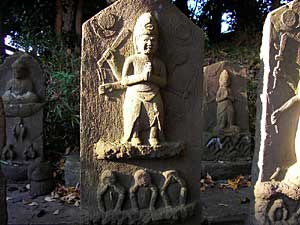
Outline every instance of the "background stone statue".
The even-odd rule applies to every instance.
[[[16,104],[21,103],[19,104],[33,103],[38,101],[38,96],[35,94],[33,82],[31,80],[30,75],[31,71],[30,70],[30,66],[27,64],[26,59],[28,56],[25,54],[20,57],[12,64],[13,78],[7,82],[5,90],[5,92],[2,97],[5,104],[6,103],[12,104]]]
[[[217,125],[216,129],[218,133],[224,134],[227,135],[231,134],[235,134],[239,132],[239,128],[235,125],[235,110],[233,104],[234,99],[233,94],[230,87],[230,79],[229,74],[227,70],[223,70],[221,74],[220,73],[219,84],[219,88],[217,92],[216,98],[217,106]]]
[[[134,46],[135,50],[135,54],[130,56],[126,59],[123,67],[121,83],[127,87],[123,108],[124,134],[122,141],[123,143],[128,141],[135,145],[142,144],[141,137],[141,133],[144,129],[149,130],[149,144],[153,146],[157,145],[163,138],[163,116],[164,118],[163,102],[159,90],[160,87],[165,87],[167,83],[166,70],[164,63],[159,58],[155,56],[158,46],[158,26],[153,16],[149,13],[144,13],[138,18],[134,28],[133,37]],[[130,72],[130,67],[133,67],[133,76]]]

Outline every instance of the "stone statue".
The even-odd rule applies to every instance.
[[[218,133],[219,133],[227,135],[231,135],[235,134],[239,132],[239,128],[235,125],[234,116],[235,113],[233,105],[234,98],[230,87],[230,79],[229,74],[227,70],[223,70],[221,74],[220,73],[219,84],[219,88],[217,92],[216,98],[217,106],[217,125],[216,129]]]
[[[113,205],[113,210],[121,210],[122,205],[125,197],[125,191],[124,187],[123,187],[117,183],[117,179],[115,174],[114,172],[109,170],[106,170],[101,174],[100,183],[101,181],[100,188],[97,193],[97,198],[100,210],[104,212],[109,210],[106,204],[104,197],[105,193],[106,193],[110,190],[111,191],[117,195],[117,200],[114,206]],[[114,204],[113,200],[112,193],[110,193],[110,204]]]
[[[150,175],[146,170],[140,169],[135,172],[134,177],[134,184],[130,189],[130,195],[131,205],[134,210],[139,210],[145,208],[143,206],[147,207],[151,210],[155,210],[155,203],[157,196],[157,189],[152,183]],[[139,198],[138,192],[141,188],[142,189],[144,190],[140,190],[144,192],[143,197]],[[148,196],[146,192],[150,193],[150,199],[146,197],[148,197]]]
[[[170,201],[170,195],[169,197],[167,191],[169,187],[169,186],[173,184],[178,183],[180,187],[180,192],[178,198],[178,206],[184,206],[186,203],[187,189],[185,181],[178,175],[177,171],[173,170],[169,170],[162,173],[165,178],[165,180],[163,185],[161,189],[161,195],[164,203],[167,208],[168,208],[172,207],[172,203]]]
[[[276,199],[273,204],[269,210],[268,215],[269,219],[272,223],[274,225],[288,225],[287,221],[288,217],[288,211],[285,205],[283,200],[281,199]]]
[[[122,76],[121,83],[127,87],[123,108],[124,131],[124,135],[122,139],[122,143],[131,142],[132,145],[138,145],[142,144],[140,133],[145,130],[149,130],[149,144],[152,146],[158,145],[163,139],[163,116],[164,118],[163,102],[160,94],[159,89],[166,86],[167,82],[167,77],[165,65],[155,54],[158,47],[158,26],[153,16],[149,13],[143,13],[137,20],[133,33],[133,41],[135,50],[135,54],[130,56],[125,60],[122,72]],[[130,74],[130,68],[133,68],[133,74]]]
[[[297,143],[300,137],[300,121],[299,119],[296,132],[295,139],[295,147],[296,163],[289,168],[285,176],[284,180],[286,183],[293,184],[299,187],[300,187],[300,173],[299,175],[300,168],[300,147]],[[297,90],[297,94],[292,97],[288,100],[279,108],[274,111],[271,116],[271,123],[276,126],[277,122],[281,115],[293,106],[298,103],[299,105],[300,99],[300,92],[299,94],[300,88],[299,90],[300,81],[299,81]]]
[[[4,103],[15,104],[20,104],[33,103],[38,102],[38,98],[36,94],[34,92],[34,87],[32,82],[30,78],[30,69],[28,64],[27,66],[26,58],[29,57],[25,54],[26,55],[23,55],[15,61],[12,65],[13,74],[13,78],[10,80],[8,82],[5,89],[5,92],[2,97]]]

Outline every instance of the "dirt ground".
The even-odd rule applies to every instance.
[[[73,205],[69,205],[59,201],[60,200],[50,201],[45,195],[34,199],[31,198],[28,191],[24,185],[16,184],[9,184],[7,190],[7,196],[9,220],[9,225],[75,225],[80,224],[80,219],[86,217],[79,208]],[[251,187],[241,188],[235,191],[230,189],[220,189],[216,184],[213,188],[211,187],[207,188],[202,194],[203,215],[207,219],[203,224],[210,225],[241,225],[248,213],[249,207],[249,201],[251,201]]]

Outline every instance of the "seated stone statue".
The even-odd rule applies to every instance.
[[[230,87],[230,82],[229,75],[227,70],[223,70],[221,74],[220,73],[219,84],[219,88],[217,92],[216,98],[217,106],[217,125],[216,129],[218,133],[226,135],[232,135],[239,132],[239,128],[235,125],[234,118],[234,113],[235,113],[233,105],[234,98]]]
[[[12,65],[13,74],[13,78],[7,82],[6,89],[5,87],[5,92],[2,97],[5,104],[20,104],[33,103],[38,102],[38,97],[34,92],[34,87],[32,82],[30,78],[30,70],[29,66],[26,62],[26,55],[19,57]]]
[[[127,87],[125,97],[123,108],[124,134],[122,141],[123,143],[130,142],[134,145],[143,144],[141,138],[141,131],[149,130],[148,142],[152,146],[158,145],[163,138],[163,120],[164,114],[163,105],[163,101],[160,94],[159,89],[167,85],[166,70],[164,63],[155,55],[158,47],[158,27],[154,17],[149,13],[143,13],[138,19],[135,26],[133,34],[135,53],[126,59],[123,67],[121,83]],[[130,74],[131,68],[133,69],[133,74]]]

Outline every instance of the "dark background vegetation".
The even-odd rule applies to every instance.
[[[14,50],[21,47],[40,61],[47,79],[47,100],[45,112],[45,137],[46,149],[58,153],[63,153],[67,150],[78,151],[79,147],[79,93],[81,26],[83,22],[115,1],[109,0],[7,0],[0,0],[0,52],[1,62],[6,56],[5,49]],[[260,66],[259,51],[261,41],[263,21],[269,11],[278,7],[283,3],[278,0],[193,0],[194,4],[189,7],[188,0],[173,0],[172,2],[188,17],[198,26],[206,32],[206,46],[205,65],[222,60],[227,60],[235,62],[248,68],[249,73],[248,95],[250,115],[250,128],[253,135],[254,132],[256,91],[258,72]],[[226,21],[231,32],[221,33],[222,15],[227,14]],[[5,45],[4,38],[8,35],[12,38],[11,47]]]

